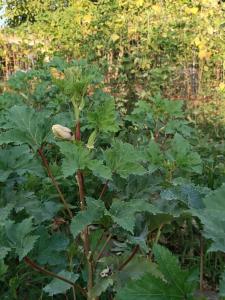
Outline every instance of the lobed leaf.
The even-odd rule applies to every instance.
[[[96,200],[92,198],[88,197],[89,198],[86,198],[87,207],[85,211],[80,211],[72,220],[70,228],[74,238],[76,238],[78,234],[82,232],[85,228],[87,226],[91,224],[101,218],[104,213],[105,207],[104,208],[104,203],[100,200]]]

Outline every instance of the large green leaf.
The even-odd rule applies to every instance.
[[[62,143],[58,143],[61,152],[64,156],[62,164],[62,168],[63,174],[66,177],[70,176],[75,174],[77,170],[83,170],[87,168],[92,171],[94,175],[105,178],[106,179],[110,179],[111,177],[111,173],[110,168],[104,165],[102,161],[94,159],[92,159],[90,151],[80,143],[76,143],[60,142]]]
[[[85,169],[87,165],[90,160],[90,154],[87,148],[86,148],[80,143],[79,143],[59,142],[61,143],[58,143],[61,152],[64,156],[62,167],[63,175],[66,177],[70,176],[75,174],[75,173],[78,169],[81,170]]]
[[[113,285],[114,281],[113,278],[109,277],[107,278],[101,278],[94,286],[90,292],[91,297],[99,297],[102,293],[106,291],[107,289],[108,288]]]
[[[134,228],[136,221],[136,213],[141,212],[146,212],[150,213],[155,214],[158,212],[156,208],[154,206],[147,202],[143,200],[139,199],[132,199],[131,201],[127,202],[119,200],[116,199],[112,204],[108,213],[111,216],[112,220],[124,229],[132,233],[133,233]]]
[[[6,180],[10,175],[11,174],[15,172],[19,175],[23,175],[26,173],[34,174],[38,176],[44,176],[43,168],[41,164],[33,154],[27,145],[20,145],[22,146],[17,146],[7,149],[2,149],[0,153],[0,167],[2,171],[1,170],[0,178],[0,182],[6,181]]]
[[[220,251],[225,252],[225,203],[224,199],[225,191],[225,184],[218,188],[217,190],[213,191],[206,196],[203,200],[205,206],[203,209],[195,210],[194,213],[198,216],[202,223],[204,228],[203,232],[204,236],[212,241],[211,248],[210,246],[209,251]]]
[[[152,261],[145,257],[136,255],[126,266],[124,269],[119,272],[118,273],[119,283],[122,285],[126,284],[129,279],[136,280],[140,279],[141,278],[147,273],[153,275],[154,277],[163,279],[163,275],[162,274],[159,270],[157,264],[152,262]]]
[[[37,260],[41,265],[45,265],[47,264],[52,266],[65,265],[66,263],[66,251],[69,245],[69,240],[67,236],[60,232],[57,232],[50,235],[47,231],[48,230],[41,229],[43,230],[38,231],[38,233],[41,237],[37,242],[35,248],[37,252]]]
[[[10,248],[8,247],[0,247],[0,260],[4,259],[10,250]]]
[[[221,276],[219,288],[219,293],[221,297],[225,297],[225,272],[223,272],[222,276]]]
[[[153,123],[152,109],[150,104],[145,101],[138,101],[136,104],[136,106],[132,112],[132,114],[127,116],[126,119],[127,120],[133,122],[137,127],[137,124],[140,128],[144,128],[145,126],[150,124]]]
[[[149,164],[148,167],[149,171],[152,172],[163,166],[164,158],[161,150],[159,144],[158,144],[153,140],[152,139],[147,147],[145,147],[145,158]]]
[[[103,161],[95,159],[88,161],[87,168],[90,169],[93,173],[94,175],[98,177],[98,176],[108,180],[112,178],[112,173],[109,167],[104,165],[103,162]]]
[[[165,133],[168,134],[175,134],[177,132],[181,134],[186,137],[189,137],[193,131],[193,129],[189,126],[189,122],[185,120],[181,119],[182,120],[170,120],[167,124],[165,129]]]
[[[22,260],[33,248],[35,243],[39,237],[39,236],[35,235],[31,235],[31,233],[34,229],[33,227],[32,216],[31,218],[25,219],[20,223],[15,223],[12,221],[7,221],[5,225],[6,233],[7,236],[10,244],[12,248],[14,248],[19,257],[19,260]]]
[[[175,164],[177,168],[185,171],[197,173],[201,174],[202,170],[202,162],[200,157],[198,153],[194,151],[188,141],[179,134],[177,132],[171,142],[171,146],[170,149],[166,152],[166,156],[169,162],[175,163]]]
[[[3,275],[7,272],[8,266],[6,265],[5,264],[3,260],[1,258],[0,261],[0,281],[4,280],[3,279]]]
[[[123,288],[118,291],[116,298],[116,300],[135,300],[139,299],[144,300],[171,300],[178,299],[183,300],[182,296],[176,294],[175,292],[171,298],[171,290],[169,290],[169,286],[164,282],[154,277],[150,274],[145,274],[142,278],[136,281],[131,281]]]
[[[6,114],[6,119],[7,123],[4,126],[5,131],[0,134],[0,138],[1,144],[8,143],[22,144],[26,143],[35,149],[39,148],[42,144],[46,140],[49,133],[50,133],[51,121],[49,117],[49,112],[45,111],[46,112],[38,112],[31,108],[26,106],[14,106],[9,109],[7,116]]]
[[[49,296],[53,296],[59,294],[63,294],[72,287],[71,285],[61,280],[57,279],[54,278],[50,283],[43,288],[43,289]],[[79,276],[80,275],[76,274],[63,270],[58,273],[58,275],[63,277],[72,282],[75,283]]]
[[[0,208],[0,225],[3,225],[4,227],[5,222],[7,219],[13,208],[13,204],[10,203],[5,206],[6,207]]]
[[[159,269],[164,276],[168,284],[169,284],[175,288],[178,294],[180,293],[184,296],[183,297],[188,295],[192,292],[194,287],[193,282],[189,281],[188,280],[189,275],[190,275],[188,271],[181,270],[178,260],[174,255],[172,255],[170,251],[164,247],[160,245],[156,244],[153,248],[153,252],[157,262],[159,266]]]
[[[102,200],[96,200],[92,198],[88,197],[90,198],[86,198],[87,207],[85,211],[81,211],[72,219],[71,226],[71,231],[74,237],[75,239],[80,232],[87,226],[91,224],[101,218],[103,214],[105,209],[104,204]]]
[[[144,168],[140,163],[140,162],[145,159],[143,158],[141,153],[132,145],[127,143],[124,143],[118,140],[114,140],[112,144],[112,148],[106,150],[104,154],[106,162],[106,165],[111,169],[113,173],[118,173],[121,177],[126,178],[130,175],[132,174],[137,175],[142,175],[147,172]]]
[[[154,254],[157,261],[159,265],[159,269],[164,277],[162,278],[156,274],[146,273],[137,281],[133,280],[129,281],[127,285],[118,291],[117,295],[116,300],[134,300],[138,299],[145,300],[168,300],[181,299],[179,300],[188,299],[193,299],[192,295],[194,291],[195,285],[189,278],[189,273],[180,269],[177,259],[166,249],[163,246],[155,245],[153,249]]]

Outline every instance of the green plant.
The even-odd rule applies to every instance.
[[[113,97],[103,91],[102,76],[96,66],[91,66],[85,61],[74,61],[69,64],[56,58],[41,70],[32,70],[24,75],[16,74],[9,81],[10,91],[0,96],[3,102],[15,95],[23,93],[17,104],[13,101],[2,110],[0,139],[1,145],[0,166],[3,171],[0,177],[1,190],[0,195],[0,269],[2,285],[0,289],[2,299],[49,299],[53,296],[58,300],[64,295],[69,299],[108,299],[112,298],[125,299],[127,293],[139,295],[140,287],[147,290],[147,295],[151,295],[154,290],[161,291],[160,297],[152,299],[163,299],[166,289],[170,291],[170,300],[175,294],[178,299],[193,298],[195,286],[189,272],[181,270],[176,260],[168,250],[156,243],[164,243],[169,233],[176,230],[176,224],[191,223],[192,218],[197,216],[204,225],[206,237],[217,243],[217,237],[213,230],[209,231],[204,217],[210,210],[210,217],[214,218],[205,196],[209,190],[196,184],[195,179],[202,173],[202,160],[196,150],[196,132],[191,125],[184,117],[183,102],[171,102],[159,96],[148,97],[138,102],[130,115],[123,116],[118,111]],[[150,277],[152,285],[145,285]],[[200,224],[196,223],[196,228],[200,231]],[[222,202],[216,199],[218,206]]]

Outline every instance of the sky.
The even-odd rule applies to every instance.
[[[3,16],[5,8],[4,7],[1,9],[0,10],[0,27],[3,27],[4,25],[4,19],[1,18]]]

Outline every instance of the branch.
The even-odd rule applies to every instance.
[[[99,199],[101,199],[105,193],[107,191],[108,187],[109,180],[107,180],[104,185],[102,190],[99,196]]]
[[[104,251],[112,237],[112,234],[110,234],[106,240],[100,251],[98,255],[97,254],[96,262],[97,264],[97,262],[101,257]]]
[[[120,271],[131,261],[138,251],[139,249],[139,245],[136,245],[133,249],[129,257],[119,266],[118,270]]]
[[[50,276],[58,279],[64,282],[65,282],[70,285],[74,288],[77,288],[82,294],[82,295],[86,297],[86,293],[85,291],[80,285],[76,284],[73,282],[64,277],[54,273],[40,266],[33,261],[28,257],[26,256],[24,259],[27,265],[28,265],[35,270],[39,272]]]
[[[39,154],[42,160],[43,164],[46,169],[48,175],[56,189],[60,197],[60,199],[63,204],[69,215],[70,219],[74,218],[73,217],[72,211],[70,210],[69,206],[64,197],[62,193],[58,183],[57,182],[50,169],[48,161],[45,155],[44,155],[42,147],[41,146],[38,150],[38,154]]]

